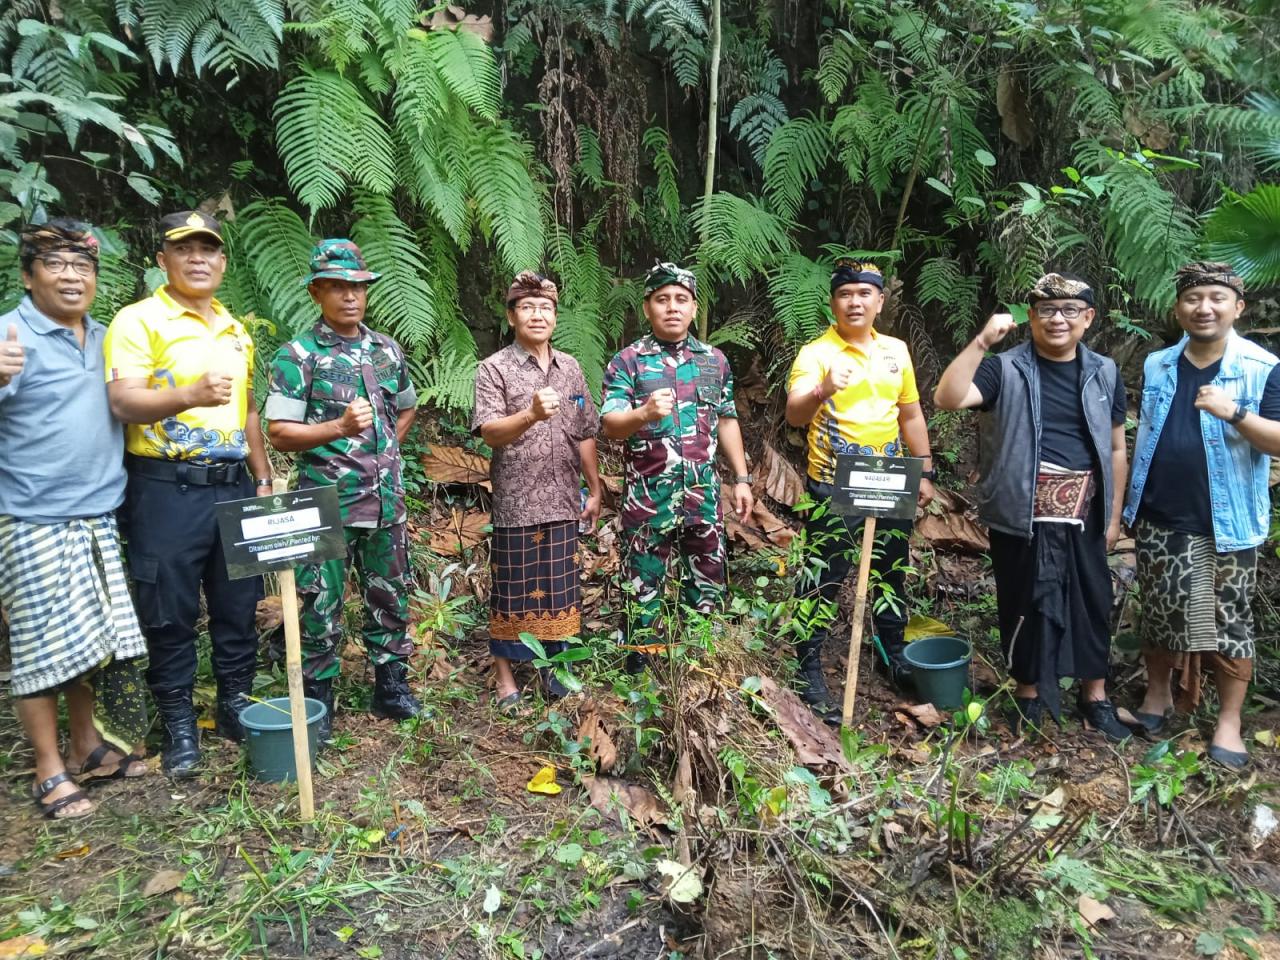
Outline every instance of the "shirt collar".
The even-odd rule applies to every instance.
[[[324,346],[330,347],[356,342],[339,336],[321,317],[313,328],[313,334],[318,343]],[[359,326],[360,339],[361,344],[371,336],[371,330],[362,322]]]
[[[640,338],[636,343],[636,352],[641,355],[655,355],[664,351],[664,341],[660,341],[654,334],[650,333]],[[690,333],[685,337],[684,346],[693,353],[710,353],[712,349],[710,345],[703,343]]]
[[[154,296],[164,305],[168,318],[173,319],[183,316],[188,316],[204,322],[205,318],[199,314],[187,308],[174,299],[168,290],[167,284],[163,284],[155,290]],[[213,329],[217,332],[226,327],[235,325],[236,321],[223,304],[216,297],[211,299],[211,306],[219,323]]]
[[[529,361],[537,362],[537,358],[529,351],[517,340],[510,344],[519,363],[525,363]],[[560,353],[553,347],[549,347],[550,353],[550,363],[560,367],[558,355]]]
[[[48,335],[59,331],[74,332],[68,328],[53,321],[35,306],[29,294],[23,298],[18,307],[18,313],[33,332],[42,335]],[[87,333],[91,332],[95,324],[90,315],[86,313],[82,319]]]
[[[843,338],[839,333],[837,325],[831,324],[824,336],[827,340],[843,350],[846,350],[865,355],[867,355],[867,351],[860,347],[850,343]],[[873,347],[879,339],[879,335],[874,326],[870,332]]]

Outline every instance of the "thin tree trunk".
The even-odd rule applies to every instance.
[[[721,52],[721,0],[711,0],[712,13],[711,22],[710,77],[707,147],[705,162],[703,197],[704,209],[714,190],[714,178],[717,141],[720,56]],[[701,306],[698,319],[698,336],[701,341],[707,341],[709,320],[706,306]],[[706,242],[705,215],[704,226],[700,240]]]

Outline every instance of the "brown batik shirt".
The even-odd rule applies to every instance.
[[[493,490],[492,524],[496,527],[512,527],[578,519],[581,513],[581,467],[579,445],[582,440],[595,437],[599,428],[599,415],[578,363],[568,354],[552,349],[549,367],[545,374],[537,360],[516,342],[483,360],[477,367],[472,431],[478,435],[483,424],[530,409],[535,391],[552,387],[560,397],[559,413],[535,424],[512,443],[494,450],[491,467]]]

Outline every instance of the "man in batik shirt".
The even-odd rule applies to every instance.
[[[597,410],[577,361],[550,345],[557,321],[558,291],[554,282],[528,271],[516,276],[507,293],[507,317],[516,341],[483,361],[477,370],[472,428],[492,449],[493,523],[490,651],[495,660],[497,704],[507,713],[519,710],[520,696],[509,662],[531,660],[535,652],[521,640],[521,633],[533,636],[552,657],[564,649],[567,640],[581,632],[580,581],[577,555],[578,523],[598,519],[602,497],[596,459]],[[541,677],[549,695],[560,696],[568,692],[554,674],[544,668]]]
[[[371,711],[377,717],[401,720],[416,716],[421,709],[407,682],[407,661],[414,647],[407,633],[409,580],[401,444],[413,423],[417,399],[402,349],[392,338],[365,326],[368,287],[381,275],[368,270],[358,246],[348,239],[326,239],[313,250],[307,289],[323,315],[311,330],[280,348],[272,363],[270,394],[265,407],[269,441],[280,451],[297,453],[297,488],[336,486],[342,515],[348,557],[297,568],[297,585],[301,600],[304,686],[307,696],[323,701],[328,709],[322,733],[330,734],[334,704],[333,684],[340,671],[339,649],[347,570],[355,569],[365,604],[364,645],[376,671]]]
[[[629,624],[631,646],[651,644],[665,589],[668,563],[676,553],[687,569],[682,581],[681,602],[704,614],[715,610],[725,593],[726,548],[715,459],[720,444],[735,475],[732,489],[733,509],[741,521],[751,513],[753,497],[734,401],[731,370],[725,354],[688,333],[697,310],[695,274],[668,262],[656,265],[646,276],[643,309],[652,331],[615,354],[607,367],[603,388],[602,423],[605,436],[625,441],[625,490],[621,521],[626,540],[624,583],[635,595],[635,608]],[[645,662],[634,650],[627,663],[633,672],[642,669]]]

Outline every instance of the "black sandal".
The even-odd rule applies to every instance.
[[[141,762],[145,759],[132,753],[126,753],[114,745],[104,741],[88,755],[75,773],[81,786],[129,778],[128,770],[134,763]],[[103,761],[112,753],[119,754],[121,758],[111,773],[86,776],[87,772],[106,766]],[[145,775],[139,773],[135,778]]]
[[[74,783],[70,774],[65,770],[37,785],[32,796],[35,804],[45,818],[51,820],[76,819],[92,815],[96,808],[92,807],[84,813],[58,817],[59,812],[74,803],[89,799],[85,793],[79,789],[47,805],[42,801],[61,784],[69,782]]]

